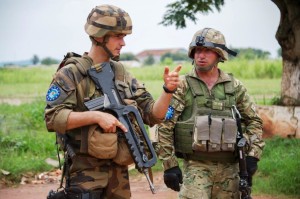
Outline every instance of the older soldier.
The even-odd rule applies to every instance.
[[[163,161],[165,185],[170,188],[176,191],[180,191],[179,198],[211,199],[212,198],[239,198],[239,170],[236,149],[237,126],[233,115],[232,106],[235,105],[242,116],[242,123],[244,135],[248,142],[246,154],[247,167],[250,179],[257,169],[257,163],[261,155],[264,144],[262,140],[262,121],[255,112],[255,106],[247,93],[246,89],[242,83],[231,75],[224,72],[218,68],[218,63],[226,61],[229,53],[234,55],[236,53],[227,48],[223,34],[215,29],[209,28],[205,28],[195,33],[190,44],[188,54],[193,60],[194,67],[190,73],[182,77],[177,91],[173,94],[173,98],[164,122],[158,125],[156,133],[158,144],[156,148],[158,156]],[[183,167],[184,175],[183,177],[176,158],[183,158]]]
[[[129,184],[128,165],[133,162],[128,150],[119,150],[119,144],[122,137],[116,134],[117,129],[121,129],[125,133],[129,130],[113,115],[109,113],[100,111],[88,111],[84,104],[84,102],[103,95],[102,90],[96,87],[94,83],[87,73],[87,70],[94,66],[98,66],[105,62],[109,62],[115,74],[115,84],[123,103],[134,105],[139,109],[145,123],[151,126],[162,121],[168,109],[172,94],[176,89],[179,83],[179,77],[180,65],[171,72],[166,66],[163,76],[164,84],[160,98],[155,102],[150,93],[146,91],[145,87],[141,84],[131,75],[127,72],[122,64],[118,62],[121,49],[125,44],[124,39],[126,35],[131,34],[132,30],[132,24],[130,16],[122,9],[112,5],[102,5],[94,7],[88,16],[85,26],[85,31],[89,35],[92,45],[90,51],[82,56],[71,54],[70,58],[63,61],[62,66],[55,75],[47,94],[47,105],[45,109],[45,120],[48,131],[54,131],[67,136],[59,141],[64,141],[68,138],[68,145],[67,149],[73,149],[74,153],[65,159],[66,192],[67,196],[63,193],[58,192],[54,198],[77,198],[98,199],[108,198],[121,199],[130,198],[131,194]]]

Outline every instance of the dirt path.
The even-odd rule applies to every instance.
[[[154,180],[154,184],[157,192],[154,196],[150,190],[150,189],[145,177],[143,175],[139,174],[135,176],[130,176],[131,180],[130,180],[132,195],[132,199],[173,199],[177,198],[177,193],[169,189],[164,185],[162,177],[162,173],[155,173]],[[56,190],[59,185],[56,181],[56,183],[40,184],[30,184],[20,185],[17,187],[4,188],[0,189],[0,198],[3,199],[46,199],[46,198],[50,189]],[[275,197],[267,196],[253,196],[253,199],[281,199]]]
[[[139,174],[136,176],[131,176],[130,182],[132,194],[132,199],[154,199],[152,198],[159,199],[169,199],[176,198],[177,193],[167,188],[163,183],[162,179],[162,175],[161,173],[155,174],[154,183],[157,194],[153,195],[150,189],[145,177]],[[60,183],[52,183],[50,184],[30,184],[20,185],[17,187],[4,188],[0,189],[0,198],[3,199],[40,199],[48,197],[47,196],[50,189],[56,190]]]

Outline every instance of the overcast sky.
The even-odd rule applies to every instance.
[[[14,61],[27,60],[32,58],[35,53],[41,59],[49,56],[60,60],[66,52],[71,51],[81,54],[90,49],[90,41],[84,30],[84,26],[87,16],[93,7],[102,4],[112,4],[122,8],[129,13],[133,22],[133,34],[127,36],[125,40],[126,44],[122,52],[131,52],[135,54],[147,49],[179,48],[183,48],[187,49],[193,35],[196,31],[206,27],[210,27],[219,30],[225,35],[227,46],[238,47],[247,47],[258,48],[270,52],[274,58],[277,54],[277,50],[280,46],[275,38],[275,34],[279,24],[280,16],[279,10],[271,0],[225,0],[225,4],[220,13],[216,11],[207,15],[197,15],[198,19],[197,23],[188,22],[188,28],[176,30],[175,26],[171,26],[165,27],[158,24],[161,20],[166,10],[166,5],[174,0],[88,0],[0,0],[0,22],[1,26],[0,35],[0,62],[7,61]]]

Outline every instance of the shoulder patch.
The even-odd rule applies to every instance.
[[[168,109],[167,114],[166,112],[165,120],[170,120],[174,115],[174,113],[175,109],[171,106],[169,106]]]
[[[47,92],[46,99],[48,101],[54,101],[59,97],[61,93],[60,88],[55,85],[52,85]]]

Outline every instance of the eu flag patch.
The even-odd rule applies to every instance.
[[[171,106],[169,106],[168,109],[167,114],[166,112],[165,120],[169,120],[170,119],[174,116],[174,111],[175,111],[173,107]]]
[[[54,85],[52,85],[49,89],[46,96],[46,100],[49,101],[53,101],[57,99],[60,95],[61,93],[60,88]]]

